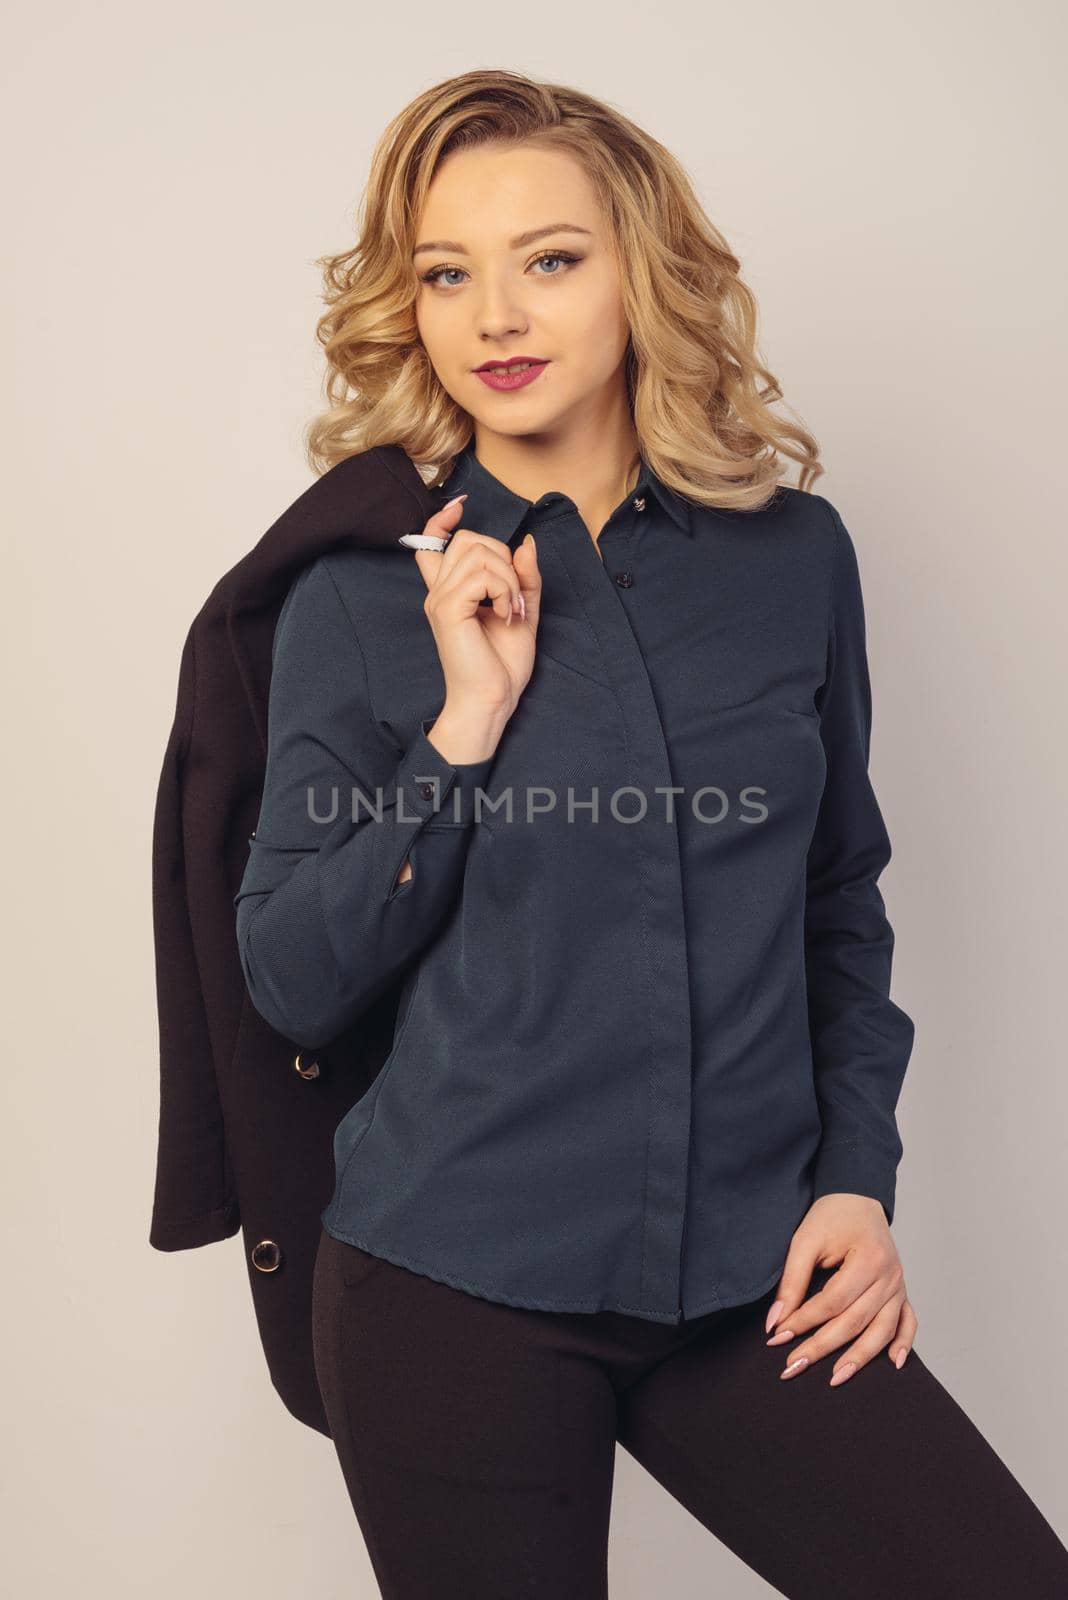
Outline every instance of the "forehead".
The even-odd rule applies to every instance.
[[[565,220],[599,233],[601,218],[595,189],[577,160],[565,151],[524,144],[507,146],[494,145],[453,152],[442,161],[431,183],[417,224],[416,242],[447,237],[471,247],[499,248],[521,232]]]

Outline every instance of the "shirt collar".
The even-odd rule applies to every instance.
[[[472,439],[454,459],[453,466],[442,488],[446,499],[467,492],[464,514],[478,530],[509,542],[530,514],[558,496],[550,492],[535,503],[512,491],[484,466],[475,453]],[[660,480],[642,455],[638,479],[631,498],[640,499],[651,496],[684,533],[690,530],[688,503]]]

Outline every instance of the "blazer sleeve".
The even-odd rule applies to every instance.
[[[425,720],[399,756],[374,718],[363,655],[353,623],[324,556],[299,573],[283,605],[275,632],[268,709],[268,750],[261,807],[246,869],[234,902],[239,955],[252,1003],[274,1030],[301,1046],[322,1047],[346,1030],[431,942],[460,896],[475,821],[474,793],[487,779],[495,757],[468,764],[450,764],[426,736],[433,717]],[[410,861],[412,877],[396,881],[406,858]]]
[[[181,659],[176,709],[158,783],[152,838],[152,901],[159,1040],[160,1095],[156,1175],[149,1238],[152,1247],[167,1251],[198,1247],[234,1235],[240,1226],[240,1214],[230,1165],[214,1056],[190,916],[184,836],[185,804],[190,777],[190,754],[196,715],[195,622],[187,636]]]
[[[903,1150],[894,1114],[915,1036],[913,1021],[889,998],[894,938],[877,881],[891,857],[891,844],[869,775],[872,708],[861,584],[854,544],[837,511],[829,506],[837,535],[830,603],[827,675],[816,699],[826,760],[825,787],[807,861],[806,970],[815,1083],[824,1131],[815,1164],[815,1198],[830,1192],[853,1192],[877,1198],[893,1222],[897,1168]]]

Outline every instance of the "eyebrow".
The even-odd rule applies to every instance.
[[[514,237],[509,242],[509,249],[518,249],[530,244],[548,235],[564,232],[579,234],[592,237],[592,230],[576,225],[563,222],[529,230]],[[423,241],[414,247],[413,256],[423,252],[450,252],[458,254],[467,254],[466,247],[461,243],[451,240]]]

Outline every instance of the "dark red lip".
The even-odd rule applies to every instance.
[[[519,354],[509,358],[486,361],[473,370],[478,371],[491,370],[506,367],[519,362],[528,362],[532,365],[538,365],[547,364],[546,359]]]

